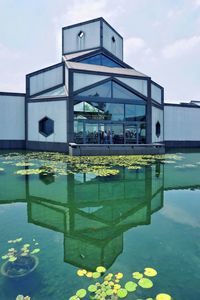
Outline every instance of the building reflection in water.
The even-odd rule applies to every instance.
[[[123,250],[123,233],[129,229],[141,225],[148,225],[151,221],[151,215],[163,206],[163,165],[160,166],[154,165],[140,170],[134,170],[122,169],[119,175],[111,177],[104,177],[98,178],[90,174],[82,174],[70,175],[61,180],[60,177],[53,180],[52,175],[45,176],[45,181],[40,175],[39,180],[31,180],[31,176],[27,178],[28,222],[54,230],[63,233],[64,239],[64,261],[73,265],[89,270],[94,270],[99,264],[109,268],[118,256]]]

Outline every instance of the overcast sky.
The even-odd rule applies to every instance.
[[[124,60],[134,68],[146,74],[165,88],[165,101],[170,102],[190,101],[195,99],[200,101],[200,0],[75,0],[0,0],[0,91],[25,92],[25,74],[32,72],[61,61],[61,27],[102,16],[124,37]]]

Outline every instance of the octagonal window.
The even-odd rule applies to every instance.
[[[47,137],[53,133],[54,133],[54,121],[51,119],[47,117],[45,117],[39,121],[39,133],[46,137]]]

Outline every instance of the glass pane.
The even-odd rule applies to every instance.
[[[99,55],[97,55],[95,56],[83,59],[80,61],[81,63],[92,64],[97,65],[101,65],[101,56]]]
[[[145,121],[146,119],[146,107],[143,105],[136,105],[136,115],[135,119],[138,121]]]
[[[142,144],[146,143],[146,124],[144,123],[137,125],[139,126],[138,129],[138,143],[142,143]]]
[[[134,100],[144,101],[143,99],[133,93],[121,86],[114,82],[113,83],[113,98],[129,99]]]
[[[125,128],[125,142],[128,144],[133,144],[137,143],[138,137],[137,129],[137,125],[136,124],[134,125],[126,125]]]
[[[84,138],[83,122],[75,121],[74,122],[74,142],[78,144],[82,144],[84,141],[83,136]]]
[[[114,67],[123,67],[112,60],[107,57],[103,55],[102,56],[102,64],[103,66]]]
[[[147,96],[147,80],[135,79],[119,77],[116,78],[132,88],[144,95]]]
[[[160,88],[153,84],[151,84],[151,95],[152,99],[160,103],[161,103],[162,99],[162,90]]]
[[[97,104],[95,107],[94,103],[90,102],[86,102],[84,101],[74,105],[74,115],[75,119],[99,119],[99,115],[101,112],[98,108]]]
[[[104,115],[105,119],[109,120],[118,121],[123,121],[124,119],[124,104],[120,104],[106,103],[106,105],[104,113],[105,113]]]
[[[112,124],[112,138],[113,144],[124,144],[124,135],[123,124]]]
[[[87,90],[83,92],[78,94],[78,96],[84,97],[88,96],[86,97],[96,97],[94,98],[103,97],[110,98],[111,96],[111,82],[107,82],[107,83],[102,84]]]
[[[96,123],[86,123],[85,126],[85,143],[90,144],[97,144],[98,142],[98,124]]]
[[[145,105],[132,105],[126,104],[125,107],[125,120],[128,121],[145,121],[146,119],[146,109]]]
[[[98,55],[92,57],[86,58],[80,61],[82,63],[98,65],[108,66],[109,67],[122,67],[122,66],[116,63],[116,62],[104,55],[100,55],[102,54]]]
[[[99,126],[99,140],[100,144],[112,144],[113,142],[113,137],[112,132],[111,123],[100,123]]]
[[[108,76],[104,76],[91,74],[81,73],[74,73],[74,77],[73,90],[75,91],[87,86],[88,86],[103,80],[109,78]]]
[[[61,87],[60,87],[56,89],[50,91],[42,94],[34,98],[36,98],[51,97],[62,96],[68,95],[66,93],[65,87],[63,86]]]

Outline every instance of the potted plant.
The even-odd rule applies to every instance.
[[[9,240],[8,243],[13,246],[9,248],[6,254],[4,254],[1,258],[5,261],[2,266],[1,269],[1,273],[5,276],[11,278],[16,278],[20,277],[25,276],[34,271],[36,268],[39,262],[38,256],[34,255],[40,252],[40,250],[38,247],[38,243],[33,238],[34,247],[27,243],[26,244],[22,244],[22,238],[18,238],[14,240]]]

